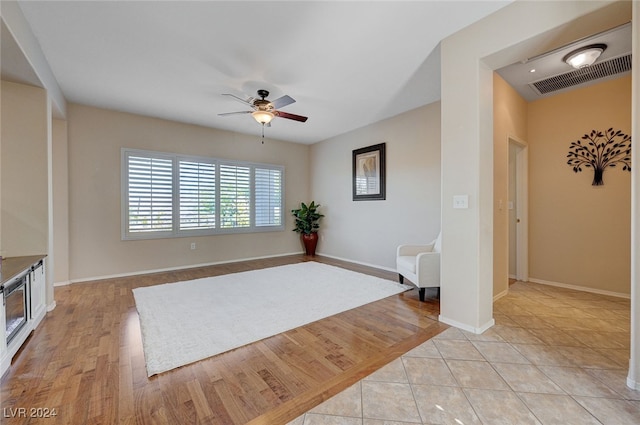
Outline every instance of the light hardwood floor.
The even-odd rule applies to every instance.
[[[149,378],[146,373],[138,317],[131,288],[225,274],[312,260],[301,255],[227,264],[179,271],[82,283],[55,288],[56,309],[50,312],[17,355],[1,383],[1,423],[6,424],[246,424],[284,424],[331,397],[447,328],[438,322],[439,304],[433,298],[421,303],[415,290],[381,300],[319,321],[214,357]],[[316,256],[314,260],[389,279],[396,280],[396,274]],[[46,419],[28,416],[41,414],[55,410],[56,417]]]

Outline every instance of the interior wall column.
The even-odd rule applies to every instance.
[[[632,94],[631,135],[634,145],[632,149],[631,192],[631,300],[631,335],[629,371],[626,384],[632,389],[640,390],[640,172],[638,168],[640,164],[640,150],[638,146],[640,134],[640,49],[638,41],[640,37],[640,1],[634,0],[632,12]]]
[[[45,260],[46,267],[45,294],[45,302],[47,307],[47,311],[52,311],[55,307],[54,292],[53,288],[55,264],[54,243],[54,223],[53,218],[54,214],[53,201],[53,107],[53,101],[47,93],[47,188],[47,257]]]
[[[443,241],[441,257],[441,304],[440,321],[474,333],[482,333],[494,324],[492,313],[493,283],[493,91],[493,72],[474,56],[459,53],[456,40],[447,39],[441,44],[442,78],[442,204],[442,233]],[[471,93],[484,93],[476,102],[465,102],[464,106],[455,101]],[[474,75],[469,78],[461,78],[459,72],[451,72],[452,69],[464,71]],[[465,120],[459,120],[460,113],[464,114]]]

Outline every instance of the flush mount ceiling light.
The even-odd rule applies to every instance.
[[[257,110],[251,113],[255,120],[259,123],[263,125],[270,123],[271,121],[274,117],[275,116],[272,112],[268,111],[261,110]]]
[[[564,57],[562,60],[574,68],[577,69],[592,65],[604,51],[607,48],[607,44],[595,44],[591,45],[585,46],[571,52]]]

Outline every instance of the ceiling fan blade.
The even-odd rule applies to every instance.
[[[232,97],[234,99],[242,103],[251,106],[253,109],[254,107],[253,101],[256,99],[250,97],[247,99],[243,99],[233,94],[225,93],[223,95]]]
[[[239,112],[221,113],[217,115],[220,116],[227,116],[231,115],[248,114],[252,112],[253,111],[239,111]]]
[[[278,109],[296,102],[294,99],[287,95],[285,95],[271,102],[274,108],[274,109]]]
[[[280,111],[274,111],[274,114],[279,117],[293,120],[301,122],[306,122],[308,118],[308,117],[303,116]]]

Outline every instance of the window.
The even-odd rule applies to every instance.
[[[191,157],[148,151],[122,149],[122,239],[142,239],[206,235],[223,233],[284,230],[283,203],[284,167],[265,164],[259,164],[200,157]]]
[[[157,232],[172,230],[173,226],[172,210],[173,172],[171,159],[156,157],[129,156],[127,160],[128,178],[127,186],[128,190],[128,228],[130,232],[140,233]]]
[[[277,169],[263,168],[255,168],[255,185],[256,227],[266,226],[270,226],[274,223],[282,223],[282,206],[283,202],[282,197],[282,171]]]
[[[207,229],[216,229],[216,164],[212,162],[179,161],[180,171],[180,230]]]
[[[222,164],[220,168],[220,186],[221,220],[220,224],[222,229],[237,228],[248,228],[251,224],[251,188],[250,181],[251,169],[247,166],[242,166],[230,164]]]

